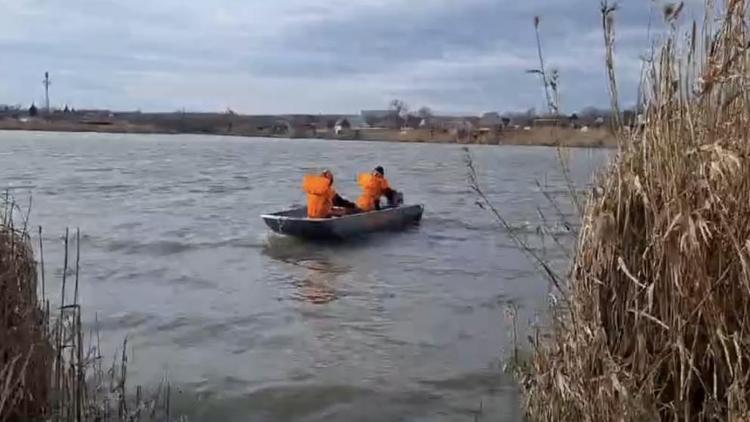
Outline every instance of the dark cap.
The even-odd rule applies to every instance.
[[[384,170],[382,166],[378,166],[373,170],[378,173],[382,175],[384,175]]]

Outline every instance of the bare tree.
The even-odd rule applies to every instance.
[[[409,107],[403,100],[395,99],[390,102],[389,106],[391,111],[399,117],[403,119],[405,118],[409,111]]]
[[[427,106],[423,106],[418,110],[417,115],[420,119],[420,125],[430,126],[432,119],[434,115],[433,111],[428,107]]]
[[[420,118],[429,120],[429,119],[433,117],[433,112],[429,107],[423,106],[418,110],[417,114]]]

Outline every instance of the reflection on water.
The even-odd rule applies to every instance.
[[[472,421],[481,407],[480,421],[520,421],[519,397],[515,382],[500,370],[500,363],[512,346],[503,311],[509,302],[518,307],[519,331],[546,305],[548,285],[489,216],[475,205],[476,198],[467,185],[461,146],[225,138],[197,136],[155,136],[0,132],[0,188],[10,187],[22,203],[33,194],[32,222],[46,228],[45,261],[49,274],[60,274],[63,258],[58,235],[66,226],[82,228],[80,297],[88,324],[99,315],[103,351],[113,353],[127,334],[133,354],[127,377],[134,383],[158,384],[165,373],[182,392],[175,396],[175,413],[189,415],[191,421]],[[398,233],[386,233],[351,242],[310,244],[269,234],[259,215],[305,202],[299,183],[304,172],[330,167],[336,175],[338,191],[353,199],[359,191],[355,175],[378,164],[386,165],[390,181],[409,201],[426,205],[422,226]],[[554,149],[471,146],[483,185],[491,200],[531,246],[550,259],[564,260],[553,244],[575,240],[563,231],[537,235],[538,215],[556,216],[539,190],[537,179],[551,192],[566,190]],[[602,152],[577,152],[571,161],[572,177],[585,182]],[[58,280],[47,278],[48,291],[60,291]]]
[[[334,263],[331,259],[327,258],[325,252],[318,249],[327,245],[322,243],[306,243],[296,239],[272,235],[268,239],[263,251],[264,254],[274,259],[298,268],[293,283],[298,290],[295,299],[319,305],[325,304],[336,300],[338,296],[336,289],[336,281],[340,276],[349,272],[351,267]],[[341,243],[329,243],[329,249],[333,245],[343,248],[348,246]]]
[[[337,299],[337,294],[327,277],[323,274],[317,271],[312,271],[309,277],[294,283],[300,289],[297,299],[316,304],[325,304],[333,301]]]

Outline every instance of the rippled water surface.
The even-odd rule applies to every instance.
[[[22,205],[32,198],[31,223],[43,225],[49,289],[60,289],[52,278],[61,274],[61,234],[67,226],[81,228],[82,301],[89,324],[98,316],[104,348],[112,353],[127,334],[129,342],[131,382],[155,385],[165,375],[179,387],[174,407],[194,420],[255,421],[378,421],[389,420],[428,421],[520,420],[519,395],[511,378],[501,372],[511,346],[506,308],[519,307],[519,324],[525,327],[544,306],[550,288],[476,200],[466,182],[465,154],[460,146],[203,137],[0,132],[0,187],[10,187]],[[426,204],[422,225],[402,233],[375,236],[349,243],[314,245],[269,234],[258,215],[305,202],[299,185],[304,172],[332,168],[340,194],[356,199],[355,174],[382,164],[393,186],[405,192],[407,201]],[[485,190],[523,236],[534,237],[540,211],[556,219],[535,181],[554,197],[564,201],[557,152],[543,147],[471,147]],[[576,151],[572,165],[575,180],[586,182],[604,152]]]

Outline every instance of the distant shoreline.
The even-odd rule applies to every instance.
[[[169,130],[146,124],[136,124],[125,122],[116,122],[108,124],[93,124],[65,121],[52,121],[38,120],[25,122],[11,119],[0,120],[0,130],[7,131],[79,132],[84,133],[149,134],[189,134],[246,137],[251,138],[255,137],[289,139],[324,139],[336,141],[360,141],[451,144],[515,145],[536,146],[555,146],[593,148],[613,148],[617,145],[615,138],[609,130],[602,128],[595,128],[584,131],[567,127],[534,127],[521,129],[507,128],[496,133],[485,131],[474,131],[461,137],[449,132],[426,129],[400,130],[379,128],[365,129],[351,129],[343,131],[338,135],[330,131],[321,131],[305,133],[300,135],[236,132],[228,131],[185,131]]]

